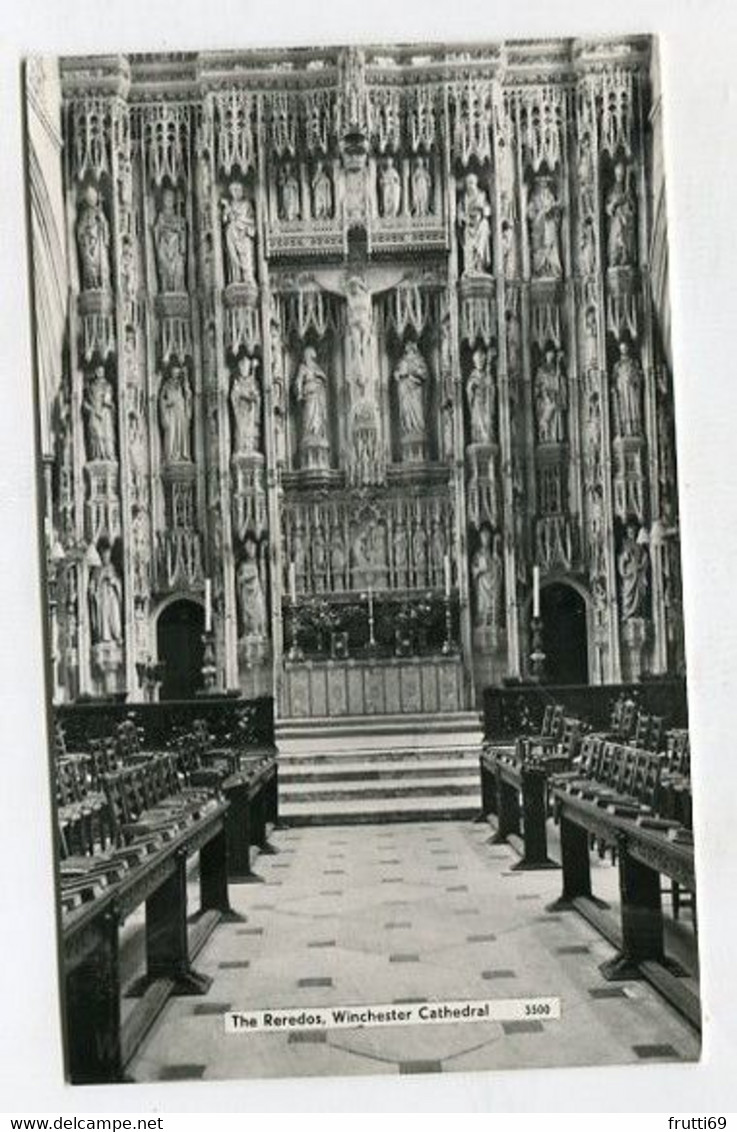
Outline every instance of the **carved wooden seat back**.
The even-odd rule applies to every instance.
[[[637,708],[635,702],[630,699],[625,699],[622,704],[619,727],[616,733],[616,737],[622,740],[629,739],[633,732],[636,720]]]

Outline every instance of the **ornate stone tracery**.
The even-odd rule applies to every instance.
[[[388,595],[430,593],[453,608],[453,634],[467,686],[526,673],[531,567],[539,564],[545,580],[567,580],[588,595],[596,649],[591,678],[610,679],[664,665],[679,646],[677,517],[667,518],[675,477],[668,378],[660,357],[647,271],[648,46],[630,41],[595,50],[585,43],[499,45],[474,52],[326,49],[264,61],[199,55],[190,82],[168,87],[165,58],[139,84],[134,60],[106,59],[91,71],[74,59],[62,63],[68,243],[72,258],[66,422],[59,434],[58,521],[95,564],[78,569],[78,686],[87,693],[133,693],[134,662],[153,651],[156,610],[177,594],[200,600],[205,577],[212,580],[217,662],[222,686],[263,689],[286,656],[285,635],[303,597],[316,593],[338,606],[367,589]],[[106,579],[105,615],[94,604]]]

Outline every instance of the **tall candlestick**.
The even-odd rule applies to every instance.
[[[296,605],[296,566],[293,560],[289,564],[289,591],[291,603]]]
[[[446,598],[450,598],[451,594],[451,566],[450,557],[447,553],[444,557],[444,574],[445,594]]]
[[[205,632],[208,633],[212,631],[212,584],[210,578],[206,578],[204,594],[205,600]]]
[[[538,619],[540,616],[540,568],[536,564],[533,568],[533,618]]]

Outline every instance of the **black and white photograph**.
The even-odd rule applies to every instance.
[[[392,1075],[692,1063],[701,1057],[699,939],[676,425],[679,372],[673,363],[663,118],[668,112],[657,34],[517,38],[289,47],[249,45],[246,23],[241,48],[28,56],[24,61],[25,163],[36,422],[40,566],[48,743],[58,955],[58,1020],[69,1085]]]

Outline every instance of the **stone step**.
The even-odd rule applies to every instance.
[[[438,820],[471,820],[480,813],[480,798],[411,798],[394,798],[324,801],[317,808],[310,802],[300,802],[294,801],[280,805],[280,819],[286,826],[361,824],[376,824],[407,821]]]
[[[277,733],[276,744],[281,755],[307,756],[313,754],[395,751],[399,750],[410,751],[457,749],[480,746],[482,739],[481,731],[460,733],[456,731],[404,733],[392,732],[376,733],[368,728],[361,732],[355,731],[346,733],[318,734],[296,737]]]
[[[400,764],[410,770],[429,762],[442,762],[456,767],[478,762],[480,747],[465,745],[457,747],[429,748],[412,748],[400,747],[388,749],[364,748],[351,745],[340,751],[312,751],[296,753],[279,754],[280,772],[290,773],[302,768],[311,769],[334,767],[347,767],[359,763],[367,768]]]
[[[427,776],[408,779],[384,780],[363,780],[320,783],[309,782],[284,785],[280,782],[280,806],[295,801],[309,801],[322,804],[327,801],[374,799],[387,799],[403,797],[424,798],[452,798],[460,796],[478,797],[480,791],[479,778],[477,774],[462,774],[452,777]]]
[[[478,774],[478,756],[439,762],[435,754],[426,758],[388,760],[377,763],[341,760],[324,763],[306,763],[301,760],[294,760],[285,765],[280,762],[279,775],[280,788],[284,788],[292,784],[315,784],[366,781],[392,783],[396,780],[415,781],[418,777],[451,778],[466,774]]]
[[[311,742],[322,740],[331,741],[352,736],[360,736],[364,745],[373,744],[379,736],[392,740],[398,745],[402,737],[406,746],[420,744],[433,745],[437,737],[442,743],[449,734],[454,733],[468,741],[475,741],[481,734],[482,729],[480,716],[476,713],[465,712],[433,715],[420,714],[361,716],[320,717],[308,719],[287,719],[279,721],[276,728],[277,743],[281,749],[285,743],[300,740]]]

